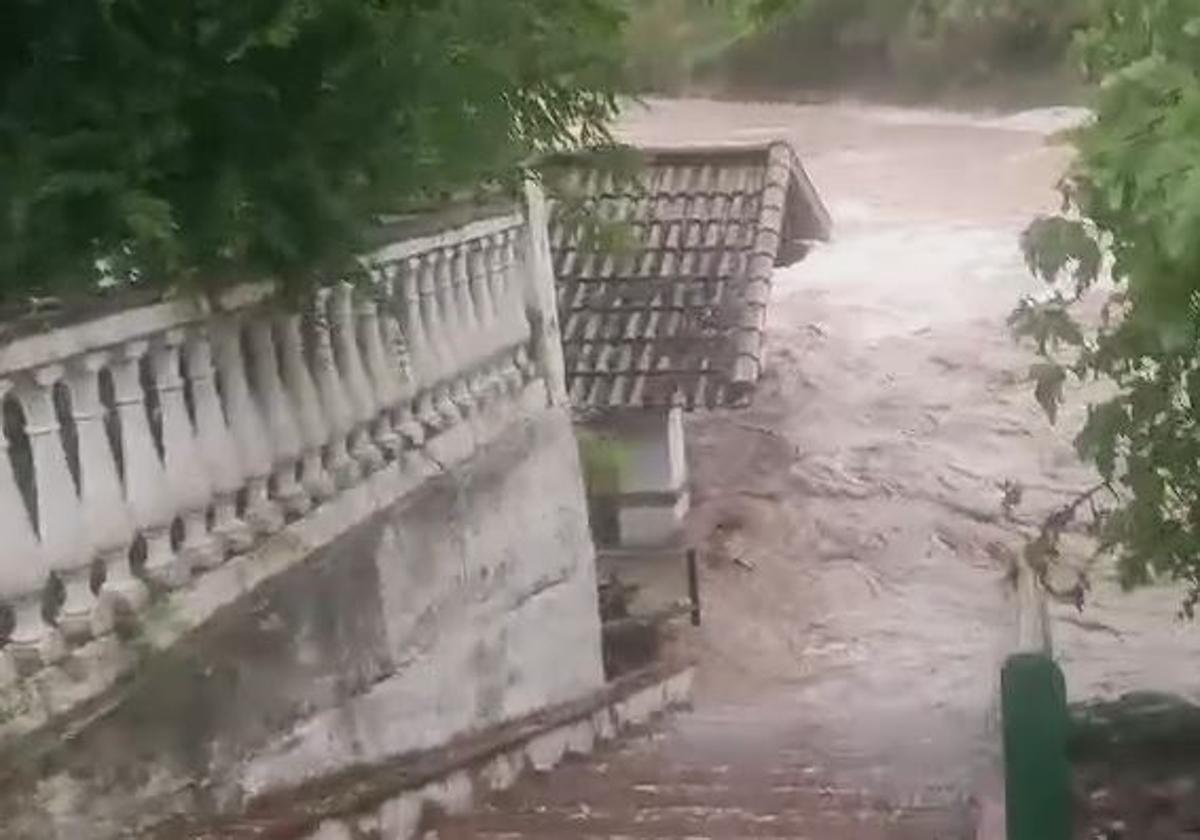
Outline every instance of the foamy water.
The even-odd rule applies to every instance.
[[[1042,518],[1094,479],[1071,446],[1086,404],[1076,399],[1052,427],[1036,404],[1027,377],[1034,355],[1013,341],[1004,320],[1022,296],[1041,288],[1024,266],[1017,237],[1034,216],[1057,209],[1056,183],[1069,162],[1069,149],[1046,138],[1088,117],[1082,109],[1058,108],[985,115],[853,105],[809,106],[662,100],[629,116],[625,136],[644,143],[705,142],[784,137],[794,145],[834,217],[834,237],[797,266],[776,273],[768,324],[769,372],[752,409],[732,417],[697,418],[691,442],[702,516],[740,523],[735,553],[755,569],[710,570],[702,677],[713,692],[746,690],[810,730],[813,747],[863,757],[902,788],[945,777],[961,784],[988,753],[999,663],[1015,632],[1006,566]],[[1055,634],[1074,700],[1145,688],[1190,693],[1200,661],[1194,637],[1174,619],[1172,589],[1122,596],[1101,574],[1093,605],[1083,617],[1056,610]],[[1001,484],[1018,480],[1027,490],[1015,523],[1000,515]]]

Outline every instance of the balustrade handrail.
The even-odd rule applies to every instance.
[[[500,212],[493,216],[468,221],[449,230],[403,238],[380,246],[364,258],[365,264],[384,263],[406,258],[414,254],[431,251],[452,245],[456,241],[473,240],[490,236],[521,225],[525,219],[520,212]]]
[[[266,282],[245,284],[223,291],[212,299],[197,295],[181,295],[177,297],[58,326],[43,332],[22,335],[0,344],[0,376],[29,369],[88,352],[99,347],[116,345],[126,341],[206,319],[216,311],[235,310],[264,302],[274,294],[274,285]]]
[[[0,375],[48,364],[56,360],[78,355],[100,346],[114,345],[136,338],[204,320],[216,312],[231,311],[256,305],[269,300],[275,293],[274,283],[261,282],[243,284],[220,292],[211,299],[194,293],[176,297],[54,327],[47,331],[22,335],[0,344]],[[368,268],[420,253],[450,246],[459,241],[485,237],[522,224],[523,218],[519,212],[498,212],[494,215],[462,224],[449,230],[407,238],[383,245],[365,255],[361,261]]]
[[[540,323],[554,324],[549,260],[535,200],[528,215],[510,212],[459,225],[449,230],[386,244],[362,258],[371,280],[360,284],[340,281],[321,287],[298,309],[271,306],[272,284],[253,284],[229,290],[212,300],[182,297],[15,339],[0,347],[0,401],[5,409],[0,448],[0,610],[0,686],[56,664],[80,644],[111,633],[121,616],[137,616],[151,599],[177,590],[387,465],[410,470],[427,441],[457,426],[482,423],[556,368],[546,363]]]

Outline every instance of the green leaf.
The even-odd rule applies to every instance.
[[[1035,397],[1047,415],[1051,423],[1056,423],[1059,408],[1063,400],[1064,387],[1067,374],[1066,369],[1060,365],[1052,363],[1040,363],[1033,366],[1030,371],[1030,376],[1035,382]]]
[[[1092,21],[1081,38],[1082,55],[1093,78],[1104,79],[1095,98],[1094,120],[1070,136],[1078,154],[1062,190],[1066,203],[1061,217],[1036,219],[1021,240],[1030,270],[1050,282],[1073,276],[1077,295],[1088,290],[1110,264],[1114,289],[1097,318],[1072,319],[1074,325],[1099,323],[1095,328],[1081,328],[1082,344],[1057,309],[1069,308],[1061,299],[1044,306],[1024,301],[1009,320],[1016,335],[1033,340],[1044,356],[1061,347],[1075,350],[1070,366],[1079,377],[1100,379],[1099,393],[1075,442],[1080,456],[1093,464],[1114,492],[1113,506],[1101,519],[1101,547],[1118,553],[1121,581],[1130,587],[1166,577],[1187,583],[1193,593],[1200,573],[1200,240],[1200,52],[1200,9],[1193,0],[1094,0]],[[1061,378],[1049,358],[1035,373],[1035,394],[1054,420],[1062,397]],[[1196,601],[1184,602],[1184,612],[1194,615]]]
[[[1009,316],[1008,323],[1016,338],[1033,338],[1040,354],[1044,355],[1064,344],[1069,346],[1082,347],[1085,341],[1082,330],[1063,303],[1056,301],[1041,303],[1030,301],[1025,301]]]
[[[1102,254],[1099,246],[1083,222],[1062,217],[1040,217],[1032,222],[1022,234],[1021,245],[1028,266],[1033,273],[1047,283],[1055,283],[1066,268],[1070,268],[1076,284],[1077,294],[1081,294],[1098,279],[1102,262]]]
[[[1129,416],[1121,400],[1112,400],[1107,402],[1089,407],[1087,419],[1075,442],[1076,449],[1080,456],[1094,462],[1105,481],[1110,481],[1114,478],[1116,467],[1116,457],[1121,437],[1129,428]]]

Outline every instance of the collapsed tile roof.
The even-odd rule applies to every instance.
[[[558,286],[559,311],[569,392],[577,409],[653,408],[679,405],[689,409],[745,406],[750,402],[762,368],[763,330],[773,269],[802,260],[812,243],[830,237],[830,217],[791,147],[783,141],[760,145],[642,150],[638,165],[625,177],[596,155],[563,158],[570,186],[551,200],[551,246]],[[614,236],[597,235],[607,228]]]

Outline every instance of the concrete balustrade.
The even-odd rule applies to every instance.
[[[391,277],[391,298],[397,314],[397,327],[407,339],[409,386],[413,393],[415,408],[414,420],[425,430],[432,430],[438,427],[440,419],[433,402],[432,382],[436,381],[436,360],[434,356],[434,346],[425,332],[425,319],[421,305],[420,282],[421,261],[413,256],[396,260],[380,269]]]
[[[453,383],[448,380],[454,366],[452,346],[447,336],[448,326],[437,283],[438,264],[442,258],[440,252],[426,255],[418,263],[419,316],[423,325],[423,333],[429,343],[429,370],[427,374],[433,396],[433,406],[441,426],[452,426],[462,419],[458,408],[451,396]]]
[[[446,340],[449,370],[466,372],[471,371],[474,366],[471,349],[475,337],[470,332],[465,317],[465,309],[457,298],[454,271],[457,248],[444,248],[438,256],[435,277],[435,291],[444,326],[442,333]],[[465,418],[470,416],[474,409],[474,401],[465,376],[452,376],[451,392],[450,396],[459,415]]]
[[[41,591],[51,570],[23,498],[15,467],[8,456],[10,447],[6,436],[0,435],[0,454],[6,456],[0,464],[0,527],[5,537],[5,550],[0,555],[0,597],[10,610],[8,642],[4,649],[5,659],[4,678],[9,679],[40,666],[40,648],[45,629],[41,620]],[[12,392],[14,385],[11,379],[0,379],[0,395],[6,396]]]
[[[538,374],[530,355],[530,330],[518,251],[528,239],[527,222],[517,214],[477,221],[433,236],[390,243],[363,260],[368,279],[360,283],[334,282],[316,291],[298,310],[272,301],[268,286],[245,287],[210,303],[192,300],[162,303],[0,344],[0,397],[7,419],[0,441],[0,690],[69,657],[94,640],[112,639],[122,617],[137,622],[153,600],[184,597],[196,579],[257,548],[297,519],[353,490],[379,470],[427,470],[439,460],[421,455],[439,436],[456,430],[478,439],[482,424],[503,422],[504,414],[482,411]]]
[[[509,352],[501,351],[500,365],[503,382],[510,393],[516,390],[522,379],[520,367],[522,359],[519,348],[523,334],[527,336],[527,327],[522,306],[520,290],[514,278],[515,268],[515,253],[507,233],[501,232],[495,236],[492,245],[491,278],[494,284],[493,297],[496,302],[502,348],[517,348]]]
[[[326,449],[326,466],[339,488],[344,489],[354,485],[362,477],[358,462],[350,454],[350,435],[354,427],[352,406],[335,359],[330,325],[328,301],[331,293],[327,288],[317,292],[312,312],[312,348],[313,373],[324,421],[329,433]]]
[[[171,543],[171,532],[175,510],[163,461],[159,454],[151,428],[147,404],[148,393],[143,387],[141,378],[142,362],[149,350],[149,340],[135,340],[122,345],[114,354],[111,370],[114,386],[117,423],[127,505],[144,550],[141,559],[141,571],[149,579],[169,584],[183,577],[176,569],[178,559]],[[62,506],[69,506],[69,499],[39,496],[39,519]]]
[[[227,554],[245,552],[254,545],[254,536],[251,528],[238,513],[238,496],[244,477],[236,443],[234,439],[218,392],[209,331],[203,326],[192,328],[186,348],[187,365],[191,387],[193,410],[199,452],[213,489],[213,524],[211,534],[220,542],[221,554],[201,559],[201,569],[205,559],[219,564]]]
[[[351,409],[352,429],[350,437],[350,452],[366,472],[372,472],[383,464],[384,458],[372,435],[371,426],[378,409],[368,381],[359,343],[359,324],[354,311],[354,290],[351,284],[344,282],[335,285],[329,297],[329,312],[335,359],[340,370]]]
[[[112,356],[102,350],[75,358],[68,368],[67,379],[78,445],[79,495],[88,550],[85,558],[99,565],[101,580],[95,605],[89,609],[87,593],[90,580],[80,573],[65,583],[66,598],[58,624],[70,637],[85,638],[90,635],[103,635],[111,631],[118,607],[123,604],[134,610],[146,601],[145,586],[133,576],[128,556],[136,535],[124,496],[124,491],[107,432],[110,410],[102,401],[100,379]]]
[[[458,327],[463,345],[460,366],[471,371],[466,384],[474,409],[481,407],[485,396],[485,387],[483,370],[485,345],[482,334],[482,328],[471,293],[469,274],[469,248],[456,248],[450,253],[454,305],[459,315]]]
[[[488,247],[486,242],[475,242],[466,256],[469,293],[475,308],[475,319],[478,326],[477,339],[482,367],[481,376],[482,398],[486,401],[493,399],[501,389],[501,382],[497,368],[493,363],[502,346],[502,339],[498,332],[497,314],[493,299],[488,270]]]
[[[17,391],[26,421],[25,431],[31,451],[36,498],[62,500],[53,512],[41,511],[37,521],[43,562],[57,574],[65,589],[64,614],[71,619],[88,614],[90,599],[86,590],[86,570],[90,564],[85,539],[82,506],[76,491],[61,433],[62,429],[55,404],[54,388],[62,381],[65,370],[62,365],[52,364],[36,368]],[[53,662],[65,653],[57,628],[47,628],[41,640],[41,654]]]
[[[270,317],[254,318],[249,330],[257,404],[269,442],[272,493],[288,516],[302,516],[311,507],[311,499],[299,480],[298,472],[300,463],[302,444],[293,401],[285,393],[280,375],[273,321]]]
[[[382,375],[389,384],[389,397],[385,404],[392,417],[393,426],[402,439],[401,448],[411,450],[422,445],[425,438],[424,430],[415,417],[414,399],[416,394],[412,356],[410,346],[397,314],[399,307],[395,302],[384,307],[380,314],[380,328],[383,345],[385,370]],[[394,291],[394,286],[389,282],[387,288]]]
[[[159,398],[162,427],[162,456],[167,480],[182,529],[179,549],[180,561],[176,567],[176,576],[168,582],[173,586],[181,586],[187,583],[193,571],[218,566],[224,550],[221,538],[210,532],[207,519],[214,497],[214,486],[201,452],[196,423],[188,410],[183,373],[183,349],[187,333],[182,329],[173,329],[163,334],[154,355],[154,376]]]
[[[333,497],[336,491],[336,483],[325,459],[325,448],[333,445],[334,435],[322,412],[319,392],[306,360],[303,329],[303,315],[297,312],[280,313],[275,320],[279,339],[280,371],[302,443],[300,472],[303,488],[316,504]],[[343,441],[340,451],[343,464],[348,458]]]
[[[388,369],[377,303],[370,295],[360,295],[357,310],[359,334],[371,405],[372,436],[375,443],[389,460],[398,458],[400,450],[400,438],[395,429],[391,409],[397,399],[399,380],[395,370]]]
[[[283,524],[283,514],[279,501],[270,497],[269,484],[273,470],[272,449],[259,407],[250,390],[242,331],[243,314],[217,317],[213,323],[214,355],[225,411],[243,472],[244,518],[258,537],[277,532]],[[284,488],[285,494],[292,488],[288,485]]]

